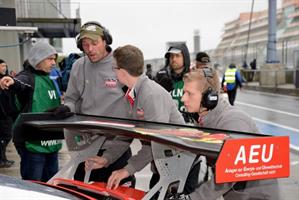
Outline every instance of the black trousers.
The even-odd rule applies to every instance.
[[[0,120],[0,161],[5,160],[7,160],[6,155],[6,147],[7,145],[10,141],[12,137],[12,122],[13,124],[12,118],[8,117],[8,118]]]
[[[233,90],[229,90],[227,91],[229,102],[231,105],[234,105],[234,103],[236,96],[237,92],[237,88],[236,86]]]
[[[106,168],[96,169],[91,171],[89,182],[90,181],[105,182],[106,184],[108,180],[113,171],[120,169],[121,169],[126,166],[128,162],[127,163],[128,160],[132,155],[131,149],[128,149],[119,159],[110,165]],[[83,162],[79,164],[79,165],[74,176],[74,178],[75,180],[84,181],[85,171],[84,166],[84,162]],[[120,185],[129,181],[131,181],[132,185],[131,187],[134,187],[135,185],[135,177],[133,176],[131,176],[121,181]],[[97,155],[100,156],[102,156],[105,150],[101,149],[98,153]]]

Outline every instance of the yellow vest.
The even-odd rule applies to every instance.
[[[235,68],[231,68],[233,69],[228,68],[225,72],[225,82],[230,84],[235,83],[236,79],[236,73],[237,69]]]

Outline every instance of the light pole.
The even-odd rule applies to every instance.
[[[268,25],[269,23],[268,30],[268,37],[267,50],[267,54],[266,63],[279,63],[279,60],[277,59],[276,40],[276,36],[277,24],[276,15],[277,1],[275,0],[268,0]]]

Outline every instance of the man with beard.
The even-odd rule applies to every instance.
[[[165,67],[158,71],[154,80],[158,83],[168,91],[169,91],[173,99],[177,105],[179,110],[183,115],[184,118],[187,123],[192,122],[189,115],[186,114],[184,105],[181,100],[181,98],[183,95],[183,88],[184,84],[182,78],[185,73],[189,72],[190,68],[190,58],[189,51],[186,45],[182,43],[183,44],[179,44],[171,46],[169,48],[165,55],[166,62]]]
[[[77,39],[77,47],[86,55],[74,62],[71,72],[65,96],[65,104],[54,110],[54,114],[64,113],[70,111],[80,114],[115,117],[122,118],[127,118],[127,106],[122,88],[122,86],[117,79],[116,75],[113,71],[113,61],[112,50],[110,46],[112,43],[112,37],[107,29],[97,22],[92,21],[86,23],[81,27],[79,35]],[[90,178],[90,181],[95,181],[106,182],[113,171],[122,168],[127,164],[127,160],[131,157],[131,151],[127,142],[131,141],[110,140],[106,140],[104,144],[97,154],[101,156],[106,149],[115,149],[114,155],[120,152],[126,152],[122,155],[118,155],[119,159],[113,161],[109,158],[107,158],[111,164],[108,168],[104,168],[92,171]],[[81,163],[76,171],[74,179],[83,181],[85,173],[84,167],[84,163]],[[134,179],[130,177],[124,182],[129,182]]]

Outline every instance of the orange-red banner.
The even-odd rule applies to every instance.
[[[227,139],[224,144],[221,152],[216,163],[216,183],[234,182],[241,181],[264,179],[275,178],[288,177],[290,173],[290,162],[289,157],[290,153],[289,140],[289,136],[280,136],[278,137],[265,137],[244,139],[246,138],[238,139]]]

